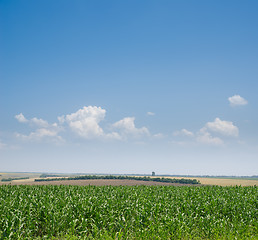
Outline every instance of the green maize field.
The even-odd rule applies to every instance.
[[[50,185],[40,186],[22,186],[1,185],[0,190],[0,239],[258,239],[257,230],[257,218],[258,196],[257,187],[228,187],[210,186],[194,187],[154,186],[121,186],[117,187],[111,186],[54,186]]]

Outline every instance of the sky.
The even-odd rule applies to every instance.
[[[239,1],[235,0],[222,1],[132,0],[98,0],[94,1],[88,0],[40,0],[36,1],[0,0],[0,171],[23,172],[37,172],[149,174],[153,171],[157,174],[206,175],[258,175],[258,169],[258,14],[258,2],[254,0]]]

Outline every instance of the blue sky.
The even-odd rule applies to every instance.
[[[157,174],[254,175],[258,173],[258,113],[257,109],[258,97],[258,29],[258,1],[143,1],[9,1],[1,0],[0,6],[0,171],[18,171],[108,173],[150,173],[154,170]]]

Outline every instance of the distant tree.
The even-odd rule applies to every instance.
[[[109,175],[105,176],[89,175],[84,175],[80,176],[73,177],[55,178],[40,178],[33,180],[37,182],[40,181],[54,181],[73,180],[93,179],[124,179],[142,181],[148,181],[163,182],[172,183],[191,184],[200,184],[200,182],[198,180],[194,179],[181,179],[163,178],[165,177],[159,178],[160,177],[151,178],[146,176],[142,177],[132,176],[115,176]],[[3,179],[0,181],[10,181],[14,179],[9,179],[3,180]],[[152,172],[152,176],[155,176],[155,172]]]

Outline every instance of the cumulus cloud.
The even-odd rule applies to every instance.
[[[24,123],[28,122],[28,121],[21,112],[20,114],[16,115],[15,117],[19,122]]]
[[[229,101],[231,106],[240,106],[248,104],[248,101],[239,95],[235,95],[233,96],[228,98]]]
[[[142,128],[136,128],[134,121],[135,121],[135,118],[125,118],[111,125],[111,128],[115,130],[111,132],[105,132],[103,128],[100,126],[100,122],[104,120],[106,114],[106,110],[100,107],[92,106],[86,106],[74,113],[59,117],[58,119],[61,124],[67,123],[70,129],[75,133],[81,137],[88,139],[96,138],[107,139],[115,139],[119,140],[127,138],[127,136],[132,136],[137,137],[150,134],[149,133],[148,129],[144,127]]]
[[[103,129],[99,126],[99,122],[105,119],[106,110],[101,108],[102,107],[90,106],[86,107],[86,106],[74,113],[66,115],[67,116],[62,116],[58,118],[60,123],[64,123],[66,122],[71,129],[73,131],[80,136],[86,138],[91,138],[103,136],[105,135]]]
[[[111,125],[111,131],[106,132],[100,125],[101,122],[105,120],[106,110],[100,107],[94,106],[84,106],[84,107],[73,113],[65,115],[58,117],[58,123],[49,124],[47,121],[39,118],[26,119],[22,113],[15,116],[16,119],[20,122],[29,124],[29,126],[37,128],[28,135],[20,134],[19,132],[16,136],[25,140],[31,140],[50,139],[58,141],[63,141],[62,137],[58,135],[61,131],[65,131],[70,129],[73,133],[80,137],[87,139],[108,139],[123,140],[129,137],[138,137],[150,135],[149,131],[146,127],[138,128],[136,127],[134,122],[136,118],[132,117],[125,118]]]
[[[185,129],[180,130],[173,133],[174,136],[185,136],[192,137],[191,139],[199,143],[213,145],[224,145],[225,138],[224,140],[223,137],[238,137],[239,133],[238,127],[233,124],[232,122],[228,121],[221,120],[220,118],[214,118],[216,119],[212,122],[207,122],[199,131],[194,134],[194,133]]]
[[[135,123],[134,124],[135,118],[133,117],[127,117],[117,122],[112,125],[113,127],[114,128],[118,130],[122,136],[130,136],[137,137],[150,135],[149,130],[145,127],[140,128],[136,128]]]
[[[212,122],[207,122],[204,127],[200,129],[200,130],[197,134],[196,140],[201,143],[213,145],[224,145],[224,141],[220,138],[222,137],[216,137],[212,136],[212,133],[219,134],[222,136],[224,136],[237,137],[239,133],[237,126],[235,126],[232,122],[228,121],[224,121],[219,118],[217,118]]]
[[[118,133],[116,132],[113,132],[105,134],[104,138],[109,139],[122,140],[122,136]]]
[[[34,125],[38,127],[49,127],[49,123],[46,121],[42,119],[39,119],[35,117],[31,119],[24,118],[26,117],[21,113],[15,116],[15,117],[19,122],[24,123],[30,123],[28,124]]]
[[[228,121],[223,121],[218,118],[217,118],[212,122],[208,122],[202,130],[203,131],[209,130],[210,131],[218,133],[222,135],[229,136],[237,137],[239,133],[237,126],[235,126],[232,122]]]
[[[223,140],[218,137],[214,137],[208,132],[202,131],[201,135],[197,136],[196,141],[202,143],[212,145],[222,145],[224,144]]]
[[[19,114],[14,117],[21,123],[26,123],[35,128],[36,128],[36,130],[31,132],[30,134],[26,135],[18,133],[17,132],[16,137],[20,138],[24,140],[39,140],[44,138],[45,140],[46,138],[51,139],[57,141],[63,141],[63,140],[61,136],[58,136],[58,133],[62,130],[61,127],[56,124],[57,123],[50,124],[46,121],[42,119],[36,118],[35,117],[31,119],[26,119],[22,113]]]
[[[193,137],[194,135],[192,132],[185,129],[183,129],[179,131],[176,131],[172,134],[175,136],[182,136]]]
[[[25,135],[17,133],[16,136],[24,140],[38,140],[36,141],[43,139],[51,139],[51,141],[62,142],[64,141],[62,137],[57,135],[59,131],[58,131],[54,129],[38,128],[40,129],[36,129],[33,133],[32,131],[29,135]]]
[[[33,118],[29,121],[33,124],[34,124],[39,127],[49,127],[49,123],[46,121],[42,119],[40,119],[33,117],[35,118]]]

